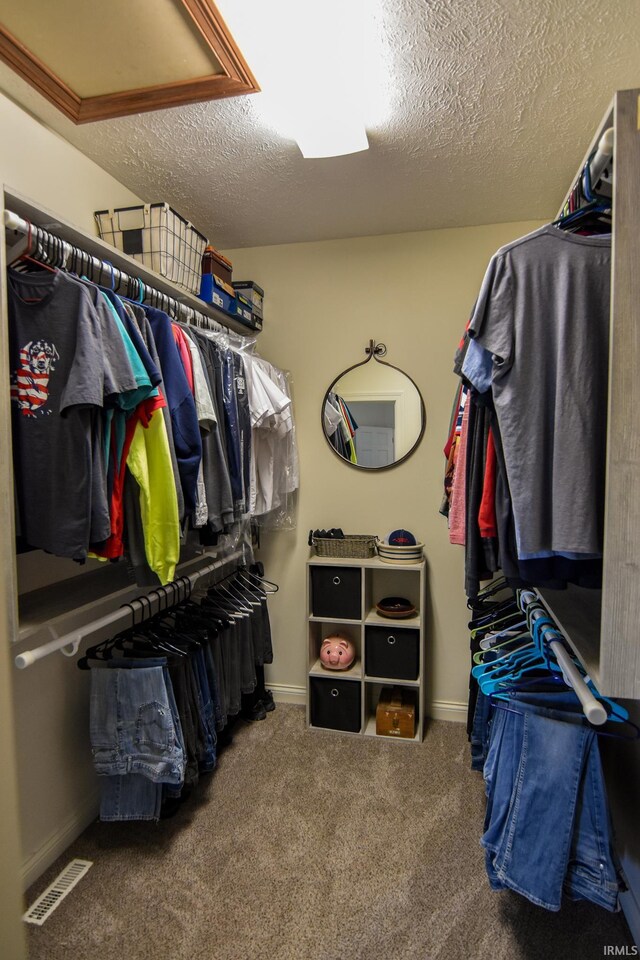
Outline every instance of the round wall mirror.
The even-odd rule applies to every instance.
[[[324,434],[333,451],[349,465],[362,469],[383,469],[398,465],[414,452],[422,437],[425,429],[426,417],[423,399],[414,381],[400,369],[381,359],[386,353],[386,346],[371,341],[365,351],[368,358],[349,368],[337,376],[326,391],[322,407],[322,425]]]

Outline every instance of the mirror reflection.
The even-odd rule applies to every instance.
[[[421,395],[411,378],[397,368],[383,361],[374,353],[374,363],[369,359],[344,372],[336,378],[325,395],[323,406],[323,427],[325,436],[336,453],[344,460],[354,466],[367,469],[379,469],[395,465],[408,457],[422,437],[425,423],[425,412]]]

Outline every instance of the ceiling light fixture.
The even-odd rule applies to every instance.
[[[332,157],[366,150],[369,146],[365,126],[372,118],[371,101],[377,99],[377,113],[381,113],[380,82],[382,56],[378,39],[378,0],[323,0],[315,4],[288,0],[217,0],[217,4],[263,92],[252,96],[251,101],[262,121],[282,136],[296,140],[305,158]]]

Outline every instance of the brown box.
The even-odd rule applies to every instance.
[[[413,692],[401,687],[383,687],[376,710],[376,735],[407,738],[414,739],[416,728],[416,717],[415,698]]]
[[[228,286],[227,292],[234,298],[235,292],[232,287],[232,262],[210,244],[205,249],[203,259],[203,272],[210,272],[218,279]],[[205,267],[205,260],[209,262],[209,266]]]

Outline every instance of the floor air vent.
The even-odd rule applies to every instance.
[[[74,858],[22,917],[24,921],[32,924],[41,925],[46,921],[59,904],[73,888],[84,876],[93,864],[89,861]]]

